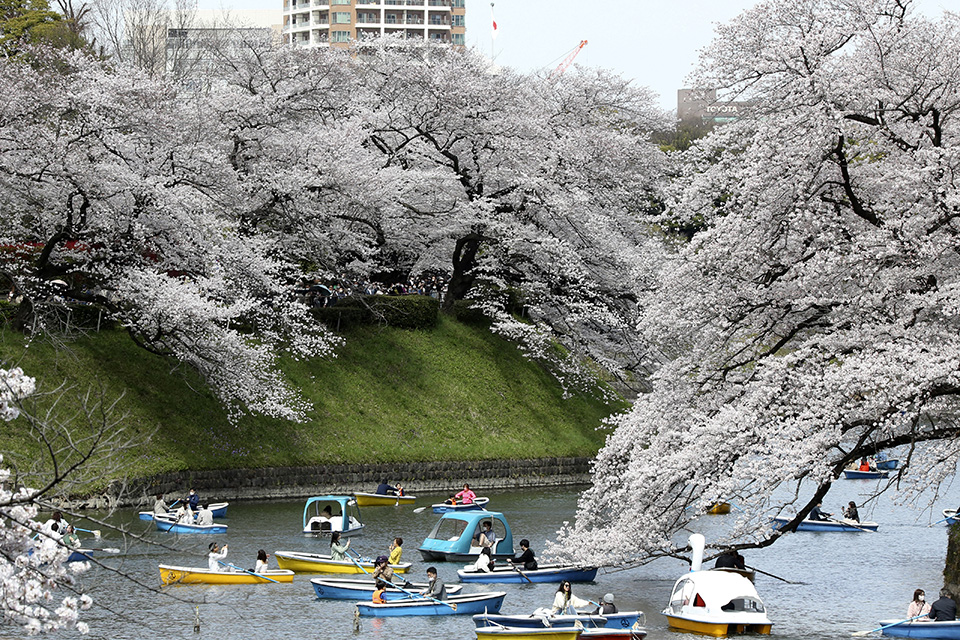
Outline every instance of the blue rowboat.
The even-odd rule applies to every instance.
[[[850,520],[845,519],[841,520],[827,520],[823,521],[815,520],[803,520],[797,526],[796,531],[833,532],[850,532],[877,531],[879,526],[877,522],[857,522]],[[792,519],[783,517],[773,518],[773,528],[778,529],[782,528]]]
[[[211,503],[209,506],[214,518],[225,518],[227,513],[227,508],[229,503],[226,502],[222,503]],[[153,520],[155,515],[153,511],[139,511],[139,519],[148,521]],[[176,510],[169,510],[166,515],[172,515],[176,513]]]
[[[944,517],[944,521],[947,526],[955,524],[958,520],[957,515],[957,510],[953,509],[946,509],[942,511]]]
[[[594,567],[581,567],[566,565],[539,565],[538,570],[527,570],[513,566],[497,566],[493,571],[485,572],[470,568],[459,570],[457,574],[461,582],[484,583],[532,583],[547,582],[558,583],[563,581],[578,582],[589,582],[595,579],[598,569]]]
[[[891,459],[881,460],[877,459],[875,464],[878,470],[894,470],[898,468],[899,460],[897,459]]]
[[[876,479],[887,478],[889,475],[889,471],[883,470],[871,471],[849,470],[843,470],[844,477],[847,479]]]
[[[924,620],[918,620],[897,624],[898,619],[880,620],[880,626],[893,625],[883,629],[881,634],[885,636],[919,638],[924,638],[938,640],[960,640],[960,621],[945,621],[941,622]]]
[[[494,558],[503,559],[514,557],[513,540],[511,530],[503,513],[481,510],[444,513],[418,549],[424,561],[455,561],[460,562],[473,561],[480,555],[481,546],[474,546],[484,524],[489,522],[496,537],[495,547],[492,549]]]
[[[439,503],[431,505],[434,513],[442,513],[462,511],[469,511],[485,509],[489,499],[488,497],[477,497],[473,502],[466,504],[461,503],[455,504]]]
[[[376,581],[372,580],[329,578],[315,578],[310,580],[318,598],[325,599],[338,599],[347,600],[370,599],[376,587]],[[383,598],[389,601],[409,598],[409,595],[396,588],[390,587],[383,593]],[[403,586],[408,591],[417,592],[426,588],[428,583],[409,583],[409,586]],[[458,595],[462,589],[462,585],[451,585],[446,587],[448,595]]]
[[[227,533],[227,525],[214,524],[212,525],[201,525],[177,522],[174,518],[167,516],[154,516],[154,521],[158,530],[168,532],[179,534],[223,534]]]
[[[356,603],[357,610],[360,616],[383,617],[436,615],[474,615],[485,611],[494,613],[499,612],[506,592],[490,592],[451,596],[442,602],[422,597],[396,600],[381,604],[365,601]]]
[[[119,549],[101,549],[77,548],[72,550],[65,562],[75,562],[86,561],[102,553],[119,553]]]
[[[477,628],[492,626],[503,626],[513,628],[543,628],[576,626],[578,622],[584,628],[601,628],[618,629],[641,628],[645,623],[645,617],[642,611],[627,611],[614,614],[600,615],[581,614],[573,615],[552,615],[549,609],[540,609],[529,615],[505,615],[481,613],[472,617]]]

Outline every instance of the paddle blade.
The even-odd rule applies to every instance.
[[[861,631],[853,632],[851,635],[854,637],[862,637],[869,636],[872,632],[873,634],[873,630],[869,630],[871,631]]]
[[[413,510],[413,513],[418,514],[424,511],[427,507],[418,507]]]
[[[455,603],[453,603],[450,605],[453,611],[456,611],[457,609],[457,604]]]
[[[95,539],[100,539],[101,537],[101,531],[99,530],[93,530],[92,533]]]

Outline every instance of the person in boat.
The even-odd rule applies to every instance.
[[[381,495],[398,495],[395,488],[391,485],[385,480],[382,480],[378,486],[376,490],[376,494]]]
[[[582,599],[572,594],[571,582],[567,581],[562,581],[559,586],[554,599],[552,607],[552,614],[554,615],[567,613],[576,614],[576,609],[586,607],[592,603]]]
[[[861,458],[860,463],[858,469],[859,471],[866,472],[871,471],[870,466],[866,458]]]
[[[372,595],[372,603],[380,604],[387,603],[383,596],[384,593],[388,585],[382,580],[376,580],[376,587]]]
[[[432,566],[427,569],[426,573],[428,578],[428,584],[427,588],[421,591],[421,594],[429,598],[440,600],[447,600],[447,594],[445,584],[438,578],[437,569]]]
[[[476,495],[470,488],[469,483],[464,483],[462,490],[449,499],[444,502],[448,504],[471,504],[476,500]]]
[[[189,494],[186,500],[188,507],[190,511],[195,512],[198,510],[199,502],[199,496],[193,488],[189,489]]]
[[[268,559],[268,555],[263,548],[258,551],[254,572],[261,574],[266,572],[269,570]]]
[[[71,525],[67,525],[65,534],[62,540],[63,544],[70,548],[79,548],[81,545],[79,537],[76,533],[74,527]]]
[[[395,495],[399,496],[403,496],[405,495],[405,491],[402,485],[398,482],[394,487],[395,491]]]
[[[618,613],[618,610],[614,603],[614,595],[611,593],[607,593],[602,598],[596,610],[591,613],[594,615],[605,615]]]
[[[523,569],[533,571],[538,570],[538,564],[535,558],[535,554],[530,548],[529,540],[524,538],[519,543],[522,553],[509,560],[514,564],[523,564]]]
[[[746,571],[745,561],[742,555],[738,551],[731,549],[717,557],[714,568],[726,568],[742,570]]]
[[[402,555],[402,549],[403,539],[397,536],[393,541],[389,547],[389,552],[388,563],[392,565],[396,565],[400,563]]]
[[[228,546],[226,543],[220,548],[216,542],[211,542],[209,546],[208,561],[208,568],[212,571],[220,571],[221,563],[228,553]]]
[[[209,506],[210,505],[201,505],[197,513],[196,522],[197,525],[207,526],[211,526],[214,524],[213,519],[213,513]]]
[[[829,519],[833,514],[822,511],[822,502],[818,502],[811,510],[808,516],[809,520],[821,521],[825,521]]]
[[[921,616],[925,616],[929,614],[931,607],[930,603],[925,602],[925,593],[923,589],[916,589],[913,595],[913,599],[908,606],[907,614],[907,618],[913,618]]]
[[[393,570],[389,563],[389,557],[382,555],[376,558],[374,570],[372,575],[374,579],[378,578],[391,583],[393,582],[394,571]]]
[[[153,513],[161,515],[168,514],[169,508],[165,502],[161,493],[158,493],[153,507]]]
[[[857,522],[861,522],[860,521],[858,510],[856,505],[854,501],[850,501],[846,509],[844,509],[843,514],[844,518]]]
[[[193,524],[195,519],[195,515],[191,508],[187,505],[188,506],[181,506],[176,512],[176,521],[179,523]]]
[[[475,546],[491,549],[495,548],[497,541],[497,536],[493,530],[491,521],[487,520],[482,523],[480,532],[474,537]]]
[[[56,539],[59,539],[66,533],[67,523],[62,517],[62,513],[58,510],[53,512],[51,518],[46,521],[43,526],[43,530],[47,535]]]
[[[933,603],[927,616],[934,621],[954,621],[956,618],[957,607],[955,602],[952,598],[950,592],[945,588],[940,590],[939,596],[938,600]]]
[[[483,572],[489,572],[493,571],[495,562],[492,557],[490,547],[484,547],[481,551],[475,563],[471,568],[476,571]]]
[[[343,561],[347,559],[347,551],[350,545],[350,541],[349,539],[344,543],[341,542],[341,532],[335,531],[331,533],[330,552],[331,560],[338,561]]]

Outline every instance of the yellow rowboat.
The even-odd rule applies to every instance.
[[[207,568],[197,567],[185,567],[165,565],[159,565],[161,581],[162,585],[183,584],[240,584],[289,583],[293,581],[294,572],[289,570],[269,570],[260,574],[235,570],[213,571]]]
[[[355,492],[354,495],[357,505],[361,507],[376,506],[397,506],[411,504],[416,500],[416,496],[402,496]]]
[[[725,514],[730,513],[731,509],[730,503],[726,502],[719,502],[711,505],[707,511],[708,514],[718,515],[719,514]]]
[[[569,627],[554,629],[549,628],[545,629],[507,627],[497,627],[489,626],[475,629],[478,640],[501,640],[505,638],[513,638],[525,640],[577,640],[581,635],[582,629],[574,627]]]
[[[274,555],[280,568],[299,572],[351,574],[373,573],[374,563],[368,560],[332,560],[331,555],[285,551],[276,551]],[[407,573],[412,563],[390,564],[395,573]]]

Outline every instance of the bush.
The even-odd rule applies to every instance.
[[[461,323],[477,326],[486,326],[490,324],[490,320],[482,312],[471,300],[455,300],[448,314]]]

